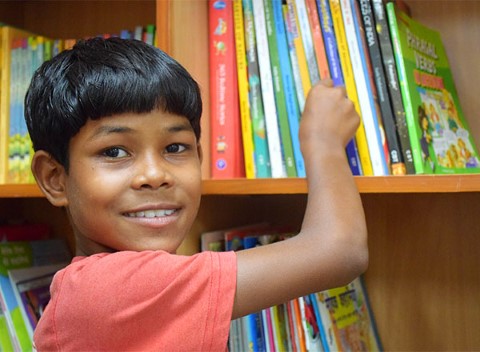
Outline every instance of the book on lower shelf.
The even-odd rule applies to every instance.
[[[16,298],[14,288],[10,280],[9,273],[10,270],[35,267],[52,264],[63,263],[68,263],[71,259],[71,255],[65,240],[61,239],[47,239],[49,240],[0,242],[0,303],[2,307],[4,316],[10,333],[11,341],[15,351],[30,351],[32,348],[32,339],[27,327],[27,323],[24,319],[19,303]]]
[[[317,319],[321,320],[320,327],[322,330],[324,352],[335,351],[381,351],[382,349],[374,318],[371,309],[363,279],[359,277],[346,286],[327,290],[312,295]]]
[[[386,8],[399,78],[416,174],[437,174],[476,173],[480,172],[480,161],[479,154],[467,122],[462,110],[449,62],[442,40],[440,32],[421,23],[404,12],[399,10],[394,3],[387,3]]]
[[[371,310],[366,289],[362,278],[357,278],[348,285],[296,298],[281,305],[266,308],[260,311],[232,321],[230,330],[229,345],[229,351],[296,351],[300,352],[315,351],[356,351],[360,350],[369,351],[381,351],[381,344],[377,331],[373,314]],[[265,245],[292,237],[294,233],[289,226],[273,226],[267,222],[236,227],[228,229],[207,231],[201,234],[201,245],[202,251],[247,250],[254,247]]]
[[[56,272],[68,265],[68,261],[64,263],[36,266],[27,268],[13,269],[8,271],[10,281],[17,303],[19,309],[24,321],[30,338],[33,339],[33,333],[36,327],[37,323],[50,299],[50,285]]]

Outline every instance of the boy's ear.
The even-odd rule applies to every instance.
[[[66,175],[65,168],[59,163],[48,153],[42,150],[40,150],[34,153],[31,169],[38,185],[46,197],[52,205],[60,207],[68,205],[68,198],[67,198],[65,185],[66,179]]]

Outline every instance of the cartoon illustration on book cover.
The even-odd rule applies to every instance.
[[[422,133],[420,141],[424,162],[429,164],[434,171],[435,165],[432,160],[432,155],[434,155],[438,165],[447,168],[474,168],[479,167],[480,163],[478,159],[475,155],[474,148],[470,142],[469,133],[459,118],[458,113],[450,93],[445,90],[441,91],[435,91],[419,88],[418,89],[422,103],[418,108],[418,114],[419,122]]]

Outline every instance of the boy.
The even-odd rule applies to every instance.
[[[66,209],[74,232],[77,256],[67,268],[57,273],[51,288],[52,298],[35,332],[34,340],[37,350],[134,350],[199,351],[226,349],[230,320],[309,293],[347,284],[364,271],[368,260],[366,227],[361,201],[345,156],[344,147],[354,134],[359,118],[342,88],[334,88],[329,80],[311,88],[303,114],[300,131],[301,144],[307,170],[309,191],[307,208],[300,233],[292,239],[240,252],[206,252],[191,256],[176,256],[175,251],[188,233],[199,208],[201,189],[200,117],[202,108],[199,87],[181,66],[157,48],[132,40],[94,38],[80,42],[71,50],[63,52],[42,66],[35,74],[26,97],[26,118],[35,150],[32,166],[38,185],[52,204]]]

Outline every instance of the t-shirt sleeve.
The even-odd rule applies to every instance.
[[[157,251],[122,252],[92,256],[76,261],[56,276],[52,286],[52,298],[35,333],[35,345],[38,350],[118,350],[225,351],[227,343],[236,285],[236,258],[234,252],[203,252],[193,256],[179,256]]]

